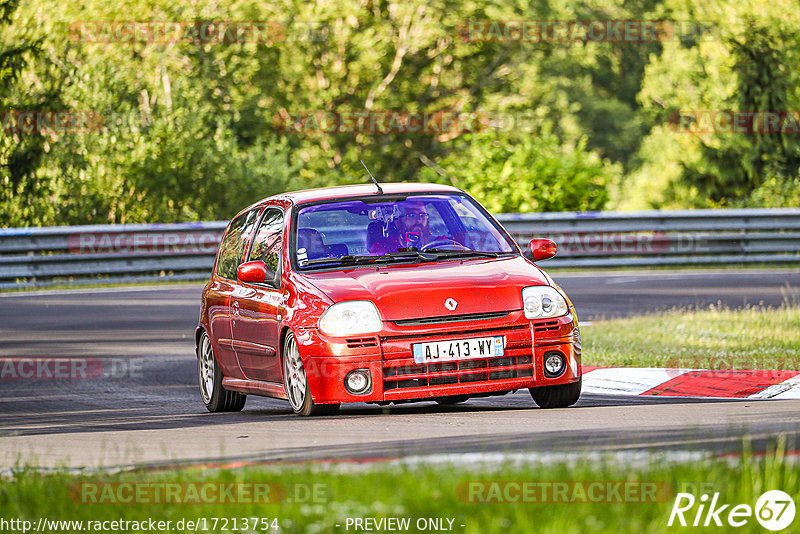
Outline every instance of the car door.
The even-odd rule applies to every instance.
[[[234,314],[233,333],[235,348],[239,363],[245,375],[250,379],[281,383],[281,368],[279,358],[279,310],[282,298],[280,269],[284,228],[284,215],[281,209],[270,206],[264,211],[251,245],[247,261],[264,261],[267,266],[267,278],[263,284],[250,284],[239,281],[239,290],[231,297]]]
[[[233,331],[234,311],[231,304],[232,296],[240,290],[236,274],[238,266],[242,261],[256,223],[259,209],[253,209],[239,215],[231,222],[221,240],[217,257],[216,269],[206,293],[206,301],[209,308],[209,335],[215,343],[215,354],[225,376],[240,378],[244,376],[238,362],[233,343]]]

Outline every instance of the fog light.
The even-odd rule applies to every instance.
[[[545,375],[549,378],[554,378],[562,374],[565,369],[565,356],[559,352],[549,352],[544,355],[544,369]]]
[[[367,369],[358,369],[348,373],[346,376],[344,381],[347,391],[354,395],[363,394],[368,392],[371,385],[370,374]]]

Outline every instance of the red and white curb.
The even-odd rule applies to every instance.
[[[649,368],[601,368],[582,365],[583,377],[582,392],[611,395],[632,395],[674,397],[744,398],[757,399],[800,399],[800,371],[738,370],[712,370]]]

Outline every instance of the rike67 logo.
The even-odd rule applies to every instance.
[[[771,490],[762,494],[757,500],[754,508],[747,504],[739,504],[735,505],[720,503],[720,492],[715,492],[709,503],[709,494],[702,494],[698,500],[692,493],[677,493],[669,519],[668,526],[678,525],[685,526],[719,526],[742,527],[748,523],[754,515],[760,525],[766,529],[773,531],[783,530],[790,526],[795,518],[796,510],[794,500],[786,493],[779,490]]]

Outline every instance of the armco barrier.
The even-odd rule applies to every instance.
[[[28,286],[44,286],[56,283],[78,284],[97,281],[122,282],[156,279],[197,280],[207,277],[212,266],[220,237],[227,223],[220,221],[188,223],[75,226],[0,229],[0,288]]]
[[[546,264],[552,267],[597,267],[763,263],[786,264],[800,262],[800,208],[776,208],[770,209],[685,210],[666,211],[505,214],[498,218],[521,245],[533,237],[549,237],[559,244],[558,256]]]
[[[781,209],[649,211],[635,212],[586,212],[502,214],[497,218],[524,248],[532,237],[549,237],[559,244],[559,255],[544,264],[549,267],[600,268],[606,267],[746,263],[800,264],[800,208]],[[0,287],[43,286],[57,283],[78,284],[97,281],[116,282],[157,279],[200,280],[208,276],[225,221],[191,223],[111,225],[0,229]],[[321,229],[332,237],[343,231],[351,237],[356,235],[342,228]]]

